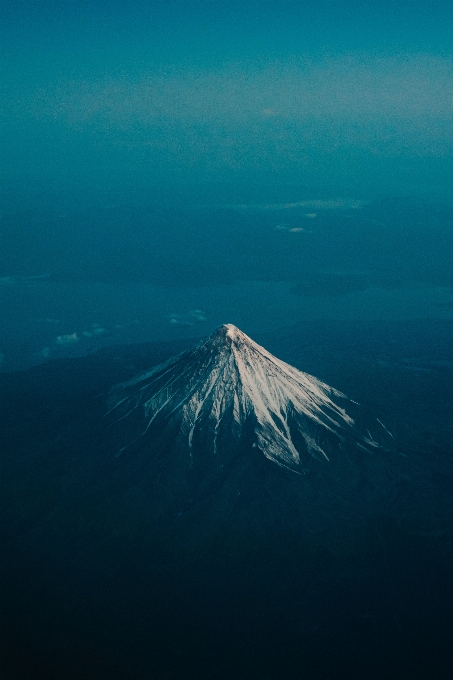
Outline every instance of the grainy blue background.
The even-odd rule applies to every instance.
[[[444,1],[371,2],[191,1],[4,0],[1,7],[3,76],[1,269],[0,278],[2,333],[0,344],[3,371],[24,367],[51,357],[86,353],[106,344],[204,335],[219,323],[233,322],[252,334],[311,319],[452,318],[452,200],[453,82],[452,5]]]

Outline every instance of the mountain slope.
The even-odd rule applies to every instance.
[[[375,451],[382,443],[391,441],[391,436],[379,420],[374,419],[372,433],[369,424],[363,429],[357,426],[358,405],[343,394],[308,374],[302,372],[273,356],[233,325],[229,324],[221,327],[196,346],[128,382],[119,385],[110,397],[110,410],[120,422],[132,423],[132,435],[122,449],[127,449],[157,424],[161,430],[166,426],[172,427],[180,443],[186,443],[192,463],[196,441],[202,438],[204,447],[208,443],[215,456],[220,438],[240,439],[247,430],[252,430],[253,446],[262,451],[266,457],[283,467],[288,467],[297,472],[303,470],[310,457],[320,460],[329,460],[329,450],[347,442],[369,451]]]

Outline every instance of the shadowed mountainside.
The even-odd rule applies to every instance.
[[[174,678],[178,677],[310,678],[402,676],[423,677],[434,669],[437,677],[447,677],[452,600],[449,596],[452,551],[451,441],[448,434],[452,396],[444,328],[427,327],[417,354],[407,330],[396,323],[381,334],[368,334],[352,324],[311,336],[306,329],[288,329],[261,341],[302,370],[306,368],[354,399],[371,394],[368,404],[397,437],[397,451],[366,452],[350,445],[335,448],[329,460],[305,454],[302,476],[277,464],[256,445],[256,421],[245,418],[240,434],[233,441],[220,431],[215,458],[201,427],[193,429],[193,466],[186,445],[157,419],[142,438],[116,455],[128,440],[131,423],[141,424],[143,412],[122,431],[106,411],[111,388],[185,350],[184,343],[112,348],[82,359],[54,362],[20,373],[2,376],[3,550],[4,659],[16,678]]]

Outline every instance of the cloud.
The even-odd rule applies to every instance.
[[[93,338],[98,337],[109,334],[108,330],[99,324],[95,323],[91,325],[90,330],[86,330],[81,333],[82,336],[86,338]],[[122,326],[117,326],[118,328],[122,328]]]
[[[130,119],[154,124],[165,119],[201,121],[233,119],[237,122],[252,117],[285,117],[303,119],[315,115],[327,118],[333,115],[341,115],[350,118],[357,114],[374,116],[380,114],[405,116],[450,114],[453,96],[449,87],[453,64],[450,58],[419,54],[404,54],[393,57],[375,57],[362,53],[343,57],[309,62],[299,58],[258,68],[248,64],[246,68],[231,66],[215,71],[187,69],[171,75],[156,71],[131,80],[124,78],[60,82],[56,87],[36,90],[34,100],[35,112],[82,122],[103,116],[111,122],[120,123]]]
[[[73,344],[79,342],[79,338],[76,332],[75,332],[71,334],[61,335],[56,338],[56,344],[60,345]]]
[[[450,150],[453,142],[453,60],[449,57],[432,56],[425,54],[405,54],[384,58],[362,53],[340,58],[327,58],[309,62],[300,59],[259,67],[248,64],[243,68],[231,65],[217,70],[187,69],[171,74],[155,71],[130,79],[125,77],[59,82],[28,92],[13,102],[10,115],[64,125],[78,132],[98,131],[106,144],[131,150],[148,149],[152,155],[168,161],[184,157],[186,165],[203,159],[207,163],[235,168],[269,162],[278,166],[282,161],[303,164],[309,149],[331,153],[352,146],[359,146],[374,154],[394,156],[403,153],[443,155]]]
[[[361,208],[367,204],[367,201],[357,199],[341,198],[335,199],[318,199],[306,200],[289,203],[263,204],[243,204],[227,206],[238,211],[254,212],[267,211],[294,211],[301,212],[305,218],[313,218],[317,217],[317,213],[306,213],[303,211],[298,211],[298,209],[316,208],[318,210],[348,210]]]
[[[207,320],[207,316],[205,314],[202,310],[197,309],[190,312],[189,313],[190,317],[195,320],[194,321],[198,322],[202,322]]]
[[[167,318],[169,324],[175,326],[193,326],[199,323],[201,323],[207,320],[205,313],[201,310],[197,309],[188,312],[184,314],[170,314]]]
[[[287,225],[277,225],[276,230],[279,231],[286,231],[290,233],[299,233],[303,232],[312,234],[313,232],[302,227],[291,227]]]
[[[106,328],[104,328],[98,324],[93,324],[92,326],[91,335],[94,336],[99,336],[107,334],[108,332]]]

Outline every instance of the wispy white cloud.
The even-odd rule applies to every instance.
[[[359,209],[368,203],[363,200],[344,198],[337,199],[327,199],[305,200],[297,202],[287,203],[265,204],[240,204],[228,206],[240,211],[276,211],[289,210],[294,211],[300,209],[301,215],[308,218],[315,218],[318,213],[304,213],[305,209],[332,210]]]
[[[183,314],[170,314],[167,318],[169,324],[175,326],[193,326],[199,323],[201,323],[207,320],[207,316],[205,314],[202,310],[196,309]]]
[[[313,233],[313,231],[311,230],[306,229],[302,227],[291,227],[287,225],[277,225],[276,230],[281,231],[285,231],[291,233]]]
[[[93,324],[91,330],[91,335],[97,337],[107,334],[107,329],[103,327],[99,324]]]
[[[79,338],[76,332],[69,334],[61,335],[56,338],[56,344],[59,345],[73,344],[79,342]]]

